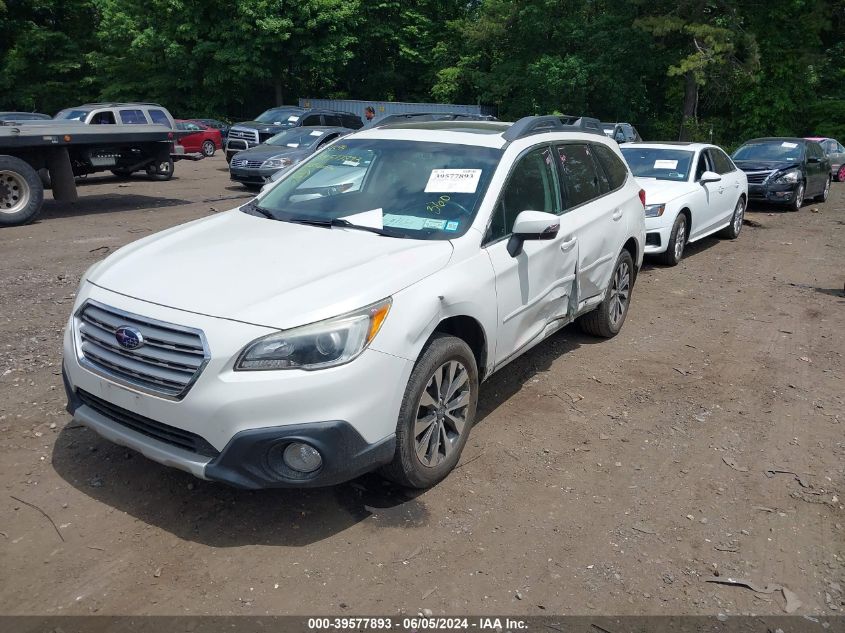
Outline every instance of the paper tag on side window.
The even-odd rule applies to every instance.
[[[481,169],[433,169],[424,191],[427,193],[475,193],[479,182],[482,171]]]
[[[321,136],[323,132],[316,130],[310,133],[311,136]]]
[[[793,149],[791,148],[795,148],[799,145],[796,143],[786,142],[782,142],[782,147],[788,148]]]
[[[655,160],[654,165],[654,169],[669,169],[673,170],[677,169],[678,161],[676,160]]]

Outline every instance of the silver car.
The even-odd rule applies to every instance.
[[[831,162],[831,173],[832,177],[840,182],[845,182],[845,148],[841,143],[834,139],[827,137],[808,137],[808,140],[812,140],[818,142]]]

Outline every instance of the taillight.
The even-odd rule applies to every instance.
[[[646,193],[644,189],[639,190],[639,197],[644,208],[645,208],[646,204]]]

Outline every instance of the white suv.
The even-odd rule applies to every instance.
[[[203,478],[246,488],[331,485],[377,468],[403,485],[426,488],[446,476],[458,461],[474,420],[480,382],[577,317],[587,332],[611,338],[622,328],[644,248],[644,198],[612,139],[573,130],[554,117],[527,117],[512,125],[495,122],[435,122],[387,126],[350,134],[310,157],[244,207],[164,231],[124,247],[85,273],[64,341],[64,378],[73,418],[115,442]]]

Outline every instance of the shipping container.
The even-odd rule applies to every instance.
[[[375,118],[378,119],[385,115],[426,112],[491,115],[495,117],[495,107],[486,105],[469,105],[434,103],[421,103],[378,101],[322,99],[302,98],[299,102],[299,106],[305,108],[315,108],[356,113],[366,124],[365,110],[367,106],[372,106],[375,111]]]

